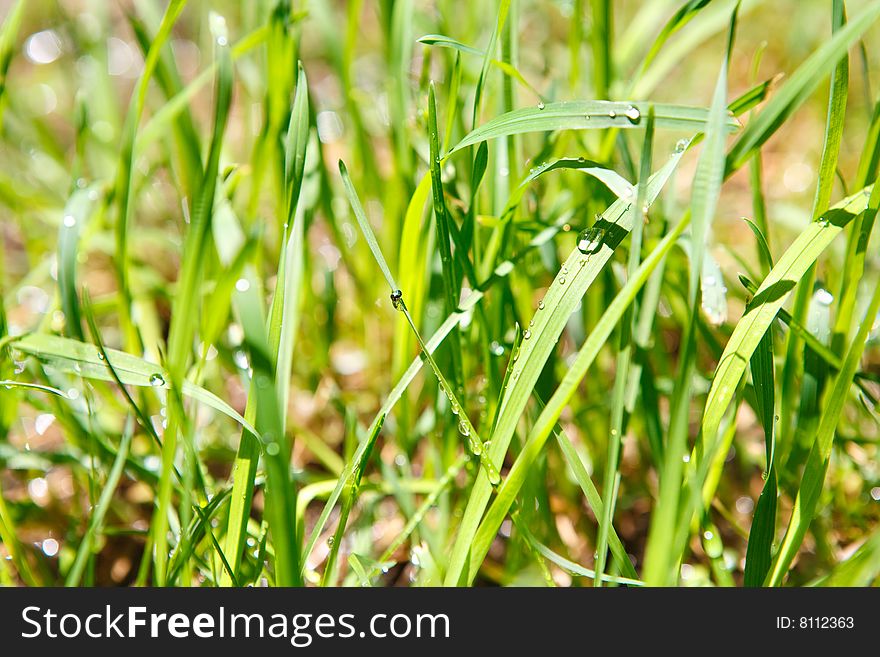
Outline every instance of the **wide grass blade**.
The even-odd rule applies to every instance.
[[[534,325],[530,328],[529,339],[524,341],[511,376],[512,382],[506,390],[498,421],[492,432],[490,455],[494,464],[499,467],[506,453],[514,431],[541,371],[574,309],[632,227],[632,217],[628,210],[630,204],[621,199],[612,204],[595,225],[597,239],[583,247],[593,252],[584,253],[576,247],[565,261],[534,316]],[[445,582],[449,586],[457,585],[462,577],[470,582],[476,575],[476,570],[469,570],[465,560],[489,497],[490,487],[483,478],[478,478],[467,505],[451,556]],[[679,162],[684,152],[683,148],[673,153],[668,162],[648,181],[646,205],[653,202]]]
[[[512,135],[534,132],[615,128],[633,129],[639,126],[648,106],[646,102],[615,102],[598,101],[563,101],[514,110],[496,117],[472,131],[445,154],[444,158],[460,150],[484,141]],[[680,130],[692,132],[704,130],[708,114],[706,109],[680,105],[654,104],[656,129]],[[731,116],[727,116],[725,122],[727,130],[736,130],[740,123]]]
[[[574,395],[590,366],[631,303],[652,272],[674,245],[689,222],[685,218],[659,244],[645,259],[635,274],[617,294],[579,351],[576,358],[538,418],[496,497],[469,543],[468,558],[468,581],[472,581],[500,526],[515,500],[534,462],[538,457],[565,407]]]

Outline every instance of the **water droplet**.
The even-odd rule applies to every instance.
[[[504,347],[499,343],[497,341],[493,341],[490,346],[490,351],[493,355],[498,356],[502,356],[504,353]]]
[[[818,221],[819,226],[823,228],[829,227],[830,223],[826,218],[822,217]]]
[[[705,277],[704,282],[706,286],[712,286],[716,284],[716,279],[713,275],[709,275]]]
[[[150,385],[154,387],[160,387],[165,385],[165,381],[163,376],[159,373],[155,373],[150,376],[149,381]]]
[[[689,454],[685,454],[684,456],[683,454],[682,461],[685,463],[689,463],[690,461],[690,456]]]
[[[541,301],[540,299],[538,306],[537,305],[538,310],[542,310],[545,308],[545,304],[543,298]]]
[[[680,153],[684,152],[687,147],[690,141],[686,139],[679,139],[675,146],[675,152]]]
[[[393,291],[390,296],[391,301],[393,306],[396,310],[402,310],[406,306],[403,302],[402,291],[398,289]]]
[[[545,109],[545,105],[543,101],[539,101],[537,108],[539,110],[543,110]]]
[[[48,538],[43,541],[41,547],[44,554],[49,557],[53,557],[57,555],[60,547],[58,541],[52,538]]]
[[[640,110],[636,106],[631,105],[625,110],[625,115],[631,122],[636,123],[640,120],[641,116]]]
[[[327,540],[326,542],[328,546],[332,547],[333,546],[335,542],[335,538],[332,536],[330,536]]]
[[[612,110],[609,110],[608,112],[608,116],[610,119],[614,119],[618,116],[617,115],[616,111]]]
[[[559,280],[560,284],[563,285],[564,285],[566,281],[565,277],[561,277]]]
[[[825,289],[819,289],[815,294],[815,299],[818,304],[825,306],[829,306],[833,303],[834,299],[833,295],[829,291]]]
[[[589,255],[597,252],[600,248],[605,235],[605,229],[592,227],[581,232],[578,238],[577,247],[580,252],[584,254]]]
[[[526,340],[530,339],[531,335],[531,331],[528,329],[526,329],[523,334],[523,339]]]
[[[712,531],[708,530],[706,531],[705,531],[703,537],[704,535],[705,540],[709,541],[713,539],[714,535]]]
[[[104,353],[99,351],[97,355],[98,359],[102,361],[106,359],[105,358]]]
[[[466,437],[470,435],[470,429],[466,421],[463,419],[459,421],[458,428],[460,434]]]
[[[271,456],[277,456],[280,452],[280,448],[277,442],[271,442],[266,445],[266,453]]]
[[[237,291],[242,292],[246,292],[250,287],[250,283],[246,278],[241,278],[236,281],[235,287]]]
[[[75,216],[71,214],[66,214],[63,218],[63,223],[65,227],[71,228],[75,226],[77,222]]]
[[[592,117],[588,114],[585,114],[584,117],[585,120],[590,120],[591,118]]]
[[[498,472],[494,470],[486,474],[489,482],[492,486],[498,486],[501,482],[501,478]]]

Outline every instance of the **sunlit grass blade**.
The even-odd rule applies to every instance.
[[[517,109],[494,118],[474,130],[452,148],[444,158],[466,147],[488,140],[510,135],[561,130],[576,130],[614,128],[635,128],[639,126],[642,116],[647,110],[647,102],[617,102],[597,101],[564,101]],[[703,130],[708,115],[706,109],[678,105],[654,104],[656,129],[680,130],[692,132]],[[724,122],[728,130],[735,130],[739,125],[735,118],[728,116]]]
[[[543,366],[549,357],[570,315],[631,228],[631,216],[627,209],[628,203],[621,199],[612,204],[605,212],[601,221],[595,225],[595,238],[582,245],[587,254],[576,247],[567,258],[548,291],[535,314],[529,337],[523,344],[511,376],[512,380],[502,404],[498,422],[492,432],[490,453],[493,463],[499,466],[506,453],[515,428],[526,405]],[[466,561],[477,529],[489,498],[490,488],[487,481],[479,477],[467,505],[450,559],[445,585],[458,585],[463,575],[466,581],[471,581],[476,575],[476,570],[470,570]],[[646,202],[649,206],[654,201],[684,153],[683,149],[673,153],[668,162],[649,179]]]
[[[472,580],[490,545],[522,486],[530,468],[542,450],[562,412],[574,394],[600,350],[649,276],[683,232],[688,223],[685,218],[657,246],[644,260],[638,270],[614,298],[579,351],[576,358],[542,411],[491,506],[468,544],[468,580]],[[493,435],[498,435],[501,420]],[[472,512],[470,506],[465,513]],[[496,445],[493,438],[493,452]],[[466,527],[463,519],[462,528]]]
[[[806,463],[789,524],[766,581],[771,586],[781,585],[788,570],[815,515],[819,497],[822,491],[838,423],[874,319],[880,310],[880,287],[875,284],[873,293],[864,318],[855,337],[851,343],[841,371],[837,374],[824,407],[816,436]]]

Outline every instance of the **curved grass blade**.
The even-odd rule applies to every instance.
[[[502,214],[502,219],[512,213],[519,203],[528,187],[534,180],[548,172],[562,169],[579,171],[595,178],[604,184],[619,199],[631,200],[635,194],[634,186],[623,177],[615,171],[597,162],[580,157],[581,158],[560,158],[543,163],[539,166],[532,169],[519,185],[513,190]]]
[[[706,403],[701,425],[701,440],[705,442],[714,439],[724,413],[731,400],[748,363],[758,344],[797,283],[807,270],[844,227],[867,207],[866,189],[840,202],[826,212],[821,220],[810,224],[789,247],[765,279],[746,308],[745,313],[734,329],[716,368]]]
[[[427,34],[417,39],[418,42],[427,45],[449,48],[469,54],[484,56],[484,52],[476,48],[467,45],[447,36],[439,34]]]
[[[643,285],[681,235],[689,220],[686,216],[655,248],[642,263],[632,278],[630,278],[605,311],[579,351],[575,359],[535,423],[520,453],[500,488],[496,497],[469,543],[469,549],[465,552],[469,560],[468,581],[472,581],[496,534],[525,481],[531,467],[539,455],[564,409],[577,390],[590,366]],[[462,528],[469,512],[474,513],[469,505],[462,522]],[[493,451],[495,446],[495,438],[493,433]],[[458,539],[462,538],[461,529]]]
[[[837,375],[822,413],[818,429],[808,457],[787,530],[766,582],[771,586],[780,586],[815,515],[819,497],[822,491],[837,427],[869,334],[880,307],[880,289],[875,280],[873,293],[866,314],[850,346],[842,368]],[[872,204],[864,223],[873,227],[877,206]]]
[[[464,148],[487,140],[519,134],[571,129],[576,130],[614,128],[639,128],[642,116],[647,111],[648,103],[597,101],[566,101],[551,103],[542,106],[517,109],[499,116],[476,128],[453,147],[444,158]],[[707,109],[680,105],[654,104],[656,128],[661,129],[699,131],[704,128],[708,114]],[[726,125],[729,130],[736,130],[740,124],[733,116],[727,116]]]
[[[67,338],[42,334],[31,334],[11,341],[10,347],[34,356],[50,367],[86,378],[115,381],[98,348],[93,345]],[[169,389],[167,372],[157,365],[118,350],[106,349],[107,357],[124,385]],[[209,391],[185,380],[180,390],[183,394],[205,404],[232,419],[248,430],[254,429],[243,417],[224,401]]]
[[[569,317],[588,289],[632,227],[628,203],[619,199],[608,208],[596,228],[604,231],[601,242],[591,254],[584,254],[576,247],[562,266],[543,301],[543,310],[538,310],[535,314],[529,340],[524,341],[511,375],[511,383],[503,400],[498,422],[492,432],[490,455],[496,467],[500,466],[508,447],[515,428],[526,405],[544,364],[549,357]],[[477,572],[467,570],[467,557],[490,494],[490,484],[481,476],[476,482],[463,517],[453,549],[444,585],[455,586],[462,580],[471,581]],[[673,153],[668,161],[648,182],[646,204],[651,205],[685,153],[683,149]]]

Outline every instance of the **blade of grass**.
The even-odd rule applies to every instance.
[[[731,17],[726,51],[717,80],[707,123],[706,141],[697,166],[692,189],[691,204],[692,221],[690,262],[687,299],[690,312],[684,329],[676,379],[671,402],[670,421],[661,474],[659,498],[652,516],[645,556],[644,579],[650,585],[667,585],[678,579],[672,562],[682,554],[675,551],[671,538],[675,531],[684,466],[683,459],[687,451],[689,406],[692,396],[691,384],[696,364],[696,335],[700,302],[700,281],[703,265],[703,256],[724,178],[727,77],[736,25],[738,4]]]
[[[780,586],[816,513],[819,497],[822,491],[838,423],[866,342],[869,331],[880,309],[880,287],[874,282],[874,290],[866,314],[850,346],[841,371],[837,375],[823,411],[818,430],[805,466],[803,475],[787,530],[766,581],[769,586]]]
[[[639,126],[642,116],[647,110],[648,104],[643,102],[614,102],[597,100],[593,101],[564,101],[514,110],[496,117],[472,131],[444,155],[444,159],[458,151],[483,141],[511,135],[535,132],[613,128],[634,128]],[[698,131],[703,129],[708,115],[707,110],[702,108],[665,104],[654,104],[655,114],[655,125],[659,129]],[[740,125],[734,117],[727,115],[725,123],[728,129],[733,130]]]
[[[614,298],[579,351],[575,359],[540,415],[492,504],[469,543],[469,548],[465,553],[469,561],[468,570],[468,581],[472,580],[490,545],[522,486],[531,467],[543,448],[562,412],[577,390],[586,373],[613,330],[651,273],[676,242],[689,222],[686,216],[657,246],[644,260],[634,275]],[[501,425],[501,420],[493,435],[493,451],[495,446],[495,438]],[[460,529],[458,540],[462,540],[462,534]],[[517,362],[524,358],[522,353]],[[470,506],[465,514],[472,511]]]
[[[517,424],[545,362],[549,357],[569,317],[585,293],[631,228],[631,221],[626,202],[619,200],[606,210],[599,228],[605,231],[600,244],[593,253],[586,255],[576,247],[562,266],[543,301],[545,312],[539,309],[535,314],[534,325],[530,330],[530,339],[525,341],[511,375],[512,382],[506,391],[498,422],[492,431],[490,456],[497,467],[502,462]],[[468,569],[467,557],[490,493],[489,483],[481,477],[476,483],[467,505],[452,552],[445,582],[447,586],[457,585],[461,581],[472,581],[477,572]],[[684,149],[674,152],[668,162],[652,176],[648,184],[647,204],[652,203],[683,155]]]
[[[628,421],[625,416],[627,387],[629,382],[633,345],[633,337],[636,330],[635,300],[625,311],[620,321],[615,382],[612,392],[610,430],[605,471],[603,480],[604,508],[600,520],[597,543],[595,570],[600,575],[594,579],[595,586],[601,586],[605,568],[609,532],[612,526],[618,490],[621,478],[619,467],[622,438]],[[638,184],[635,202],[630,209],[632,226],[627,267],[627,278],[634,276],[640,263],[644,225],[647,218],[645,209],[646,189],[652,166],[654,121],[653,107],[649,107],[646,124],[646,130],[642,150]]]

